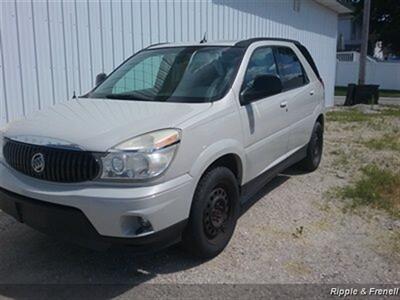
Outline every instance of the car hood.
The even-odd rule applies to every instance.
[[[147,132],[165,128],[179,127],[179,124],[209,108],[212,103],[182,103],[135,101],[108,99],[80,98],[57,104],[23,119],[10,123],[6,128],[6,137],[29,141],[36,137],[39,141],[39,137],[53,140],[62,145],[75,145],[83,149],[93,151],[104,151],[125,140]]]

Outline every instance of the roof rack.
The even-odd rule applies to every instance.
[[[289,42],[293,43],[297,45],[301,45],[301,43],[299,41],[295,40],[280,38],[272,38],[262,37],[260,38],[252,38],[240,41],[235,44],[235,46],[240,47],[249,47],[252,43],[262,41],[274,41]]]
[[[143,49],[147,49],[157,46],[166,44],[170,44],[167,42],[160,42],[162,43],[158,43],[152,44],[150,45]]]

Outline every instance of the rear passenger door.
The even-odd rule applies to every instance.
[[[308,77],[301,61],[295,52],[295,50],[289,47],[279,46],[274,48],[278,69],[279,75],[281,79],[283,87],[283,94],[285,98],[285,102],[287,111],[287,117],[289,124],[289,129],[290,133],[288,143],[288,152],[293,151],[309,142],[309,128],[312,117],[313,111],[317,103],[315,100],[313,88]]]
[[[262,173],[275,164],[279,158],[286,154],[289,135],[287,128],[289,124],[288,122],[286,110],[282,105],[286,98],[282,93],[263,98],[255,99],[250,103],[241,105],[240,110],[242,125],[246,146],[247,171],[248,179],[254,178]],[[267,46],[262,46],[254,50],[249,60],[242,85],[241,92],[253,84],[255,78],[260,75],[274,75],[278,76],[278,72],[275,60],[273,47]]]

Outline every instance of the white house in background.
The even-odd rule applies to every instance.
[[[380,89],[400,90],[400,62],[377,61],[377,60],[368,56],[367,58],[366,71],[366,84],[376,84],[380,86]],[[353,51],[346,51],[342,52],[337,52],[336,86],[346,86],[351,83],[356,84],[358,81],[360,58],[359,52]]]
[[[361,21],[355,19],[351,13],[340,14],[338,20],[338,39],[337,50],[341,52],[344,51],[353,51],[360,52],[361,46],[362,25]],[[385,49],[383,46],[382,41],[377,41],[371,54],[374,58],[381,61],[386,60],[391,61],[393,57],[390,52],[388,54],[389,49]],[[351,3],[360,2],[357,0],[341,0],[351,7]]]
[[[336,86],[346,86],[351,83],[358,83],[359,65],[362,24],[355,21],[350,13],[340,14],[338,21],[338,49],[337,58],[336,81]],[[387,89],[400,90],[400,61],[390,61],[386,59],[382,50],[382,42],[378,41],[375,46],[373,53],[373,57],[367,56],[366,75],[366,84],[378,84],[381,89]],[[345,2],[350,4],[358,0],[344,0]]]
[[[339,16],[338,21],[338,51],[360,51],[361,45],[361,40],[362,24],[354,20],[351,13],[346,13],[348,14],[343,14]]]
[[[335,80],[338,14],[351,12],[348,8],[335,0],[258,0],[148,1],[144,0],[102,1],[98,0],[87,1],[0,1],[1,22],[0,31],[0,125],[38,110],[71,98],[74,93],[78,95],[86,92],[93,87],[96,74],[102,72],[110,72],[133,53],[151,44],[162,42],[189,41],[200,41],[206,31],[209,40],[232,40],[256,37],[279,37],[299,40],[309,49],[317,64],[326,86],[326,106],[333,105],[333,99]]]
[[[352,14],[341,14],[338,19],[338,44],[337,48],[339,52],[346,51],[355,51],[359,52],[361,48],[361,40],[362,24],[354,20]],[[384,60],[384,54],[383,52],[382,41],[377,41],[373,53],[373,57],[378,60]]]

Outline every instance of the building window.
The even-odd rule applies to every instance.
[[[293,10],[297,12],[300,12],[301,0],[293,0]]]

